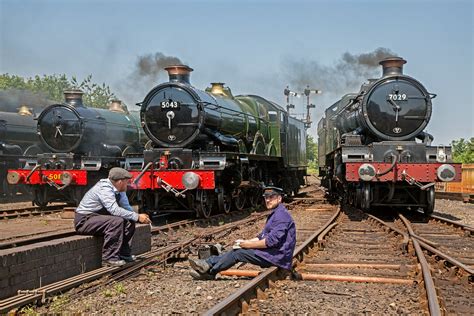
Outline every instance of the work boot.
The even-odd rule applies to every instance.
[[[127,256],[120,255],[120,259],[121,259],[127,262],[132,262],[136,261],[137,257],[135,255],[131,255]]]
[[[127,263],[124,260],[112,259],[108,260],[105,260],[102,262],[104,266],[119,267],[124,265]]]
[[[208,273],[200,273],[194,270],[191,270],[189,273],[194,280],[214,280],[216,276]]]
[[[196,259],[189,258],[188,260],[190,264],[191,268],[202,274],[205,273],[206,273],[210,270],[211,266],[204,260]]]

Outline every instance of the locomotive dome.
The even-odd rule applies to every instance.
[[[207,95],[191,86],[189,80],[190,73],[193,69],[185,65],[176,65],[165,68],[168,72],[169,76],[169,82],[157,86],[150,91],[141,104],[141,119],[143,127],[149,138],[161,146],[168,147],[180,147],[185,146],[193,141],[198,135],[203,123],[203,115],[201,114],[200,103],[204,101],[213,102]]]
[[[370,85],[363,98],[362,107],[363,116],[366,124],[371,131],[379,138],[389,140],[403,140],[415,137],[426,127],[430,119],[432,110],[432,105],[431,100],[434,96],[429,94],[422,84],[410,77],[403,74],[403,65],[407,62],[399,57],[389,57],[380,62],[383,68],[383,75],[381,79],[375,81]]]

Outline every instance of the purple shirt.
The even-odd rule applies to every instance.
[[[266,247],[268,248],[260,249],[255,249],[255,254],[260,257],[268,261],[274,265],[284,269],[290,270],[292,265],[292,259],[294,250],[296,243],[296,233],[295,224],[290,214],[283,204],[279,204],[268,217],[264,229],[258,236],[259,239],[265,239]]]

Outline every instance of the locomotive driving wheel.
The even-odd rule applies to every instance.
[[[237,189],[235,194],[233,197],[234,204],[236,208],[238,211],[242,211],[245,207],[246,201],[246,195],[243,189]]]
[[[230,212],[232,203],[232,199],[230,195],[222,188],[220,188],[218,195],[218,203],[219,211],[224,213],[227,214]]]
[[[212,194],[205,190],[198,190],[197,193],[197,205],[198,215],[203,217],[204,218],[209,218],[211,215],[213,203]]]
[[[262,190],[258,188],[256,188],[252,190],[249,195],[249,201],[252,208],[256,208],[262,205]]]
[[[364,183],[364,184],[361,191],[361,206],[360,204],[361,209],[365,211],[370,209],[370,201],[371,203],[370,196],[370,192],[371,192],[370,188],[370,184],[366,183]]]
[[[428,216],[432,214],[434,210],[435,202],[435,190],[434,186],[433,186],[426,190],[426,205],[423,209],[423,213]]]

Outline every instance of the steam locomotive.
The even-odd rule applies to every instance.
[[[165,68],[169,75],[169,82],[160,84],[153,88],[139,105],[141,122],[145,132],[153,143],[152,148],[145,150],[142,157],[126,157],[126,167],[134,175],[133,186],[136,190],[143,211],[153,214],[173,212],[192,212],[203,217],[209,217],[212,212],[229,212],[233,206],[239,210],[252,206],[257,206],[261,200],[261,188],[263,184],[271,184],[283,187],[287,194],[296,193],[303,183],[306,172],[306,127],[304,122],[289,116],[287,112],[277,104],[255,95],[245,95],[233,96],[230,89],[222,83],[213,83],[205,91],[197,89],[191,85],[189,79],[192,68],[184,65],[177,65]]]
[[[424,131],[430,120],[432,112],[432,100],[436,95],[429,93],[422,84],[413,78],[403,74],[403,65],[407,62],[399,57],[390,57],[379,62],[383,69],[383,76],[378,79],[371,79],[362,85],[359,92],[347,94],[325,111],[325,116],[318,122],[318,148],[321,182],[331,196],[344,198],[348,203],[363,209],[374,207],[394,207],[416,209],[421,208],[427,215],[433,212],[435,201],[435,182],[461,181],[461,165],[453,163],[450,146],[431,146],[434,137]]]
[[[52,201],[59,201],[78,204],[85,192],[100,179],[106,177],[110,168],[123,165],[125,155],[142,152],[148,140],[140,125],[138,112],[128,112],[123,109],[120,101],[113,101],[108,109],[100,109],[88,107],[82,103],[83,92],[79,90],[66,90],[65,95],[65,103],[50,105],[42,111],[34,128],[39,136],[42,144],[48,151],[28,160],[24,169],[9,170],[7,179],[10,184],[25,184],[34,188],[35,197],[33,202],[38,205],[43,206]]]
[[[29,194],[25,187],[15,188],[7,184],[7,170],[13,168],[17,168],[21,167],[21,159],[25,156],[33,156],[43,151],[43,149],[39,144],[39,140],[35,130],[36,123],[35,116],[31,110],[27,105],[22,105],[17,112],[0,112],[0,178],[1,182],[0,191],[0,198],[3,200],[8,200],[16,195],[17,192],[21,192],[24,194]]]

